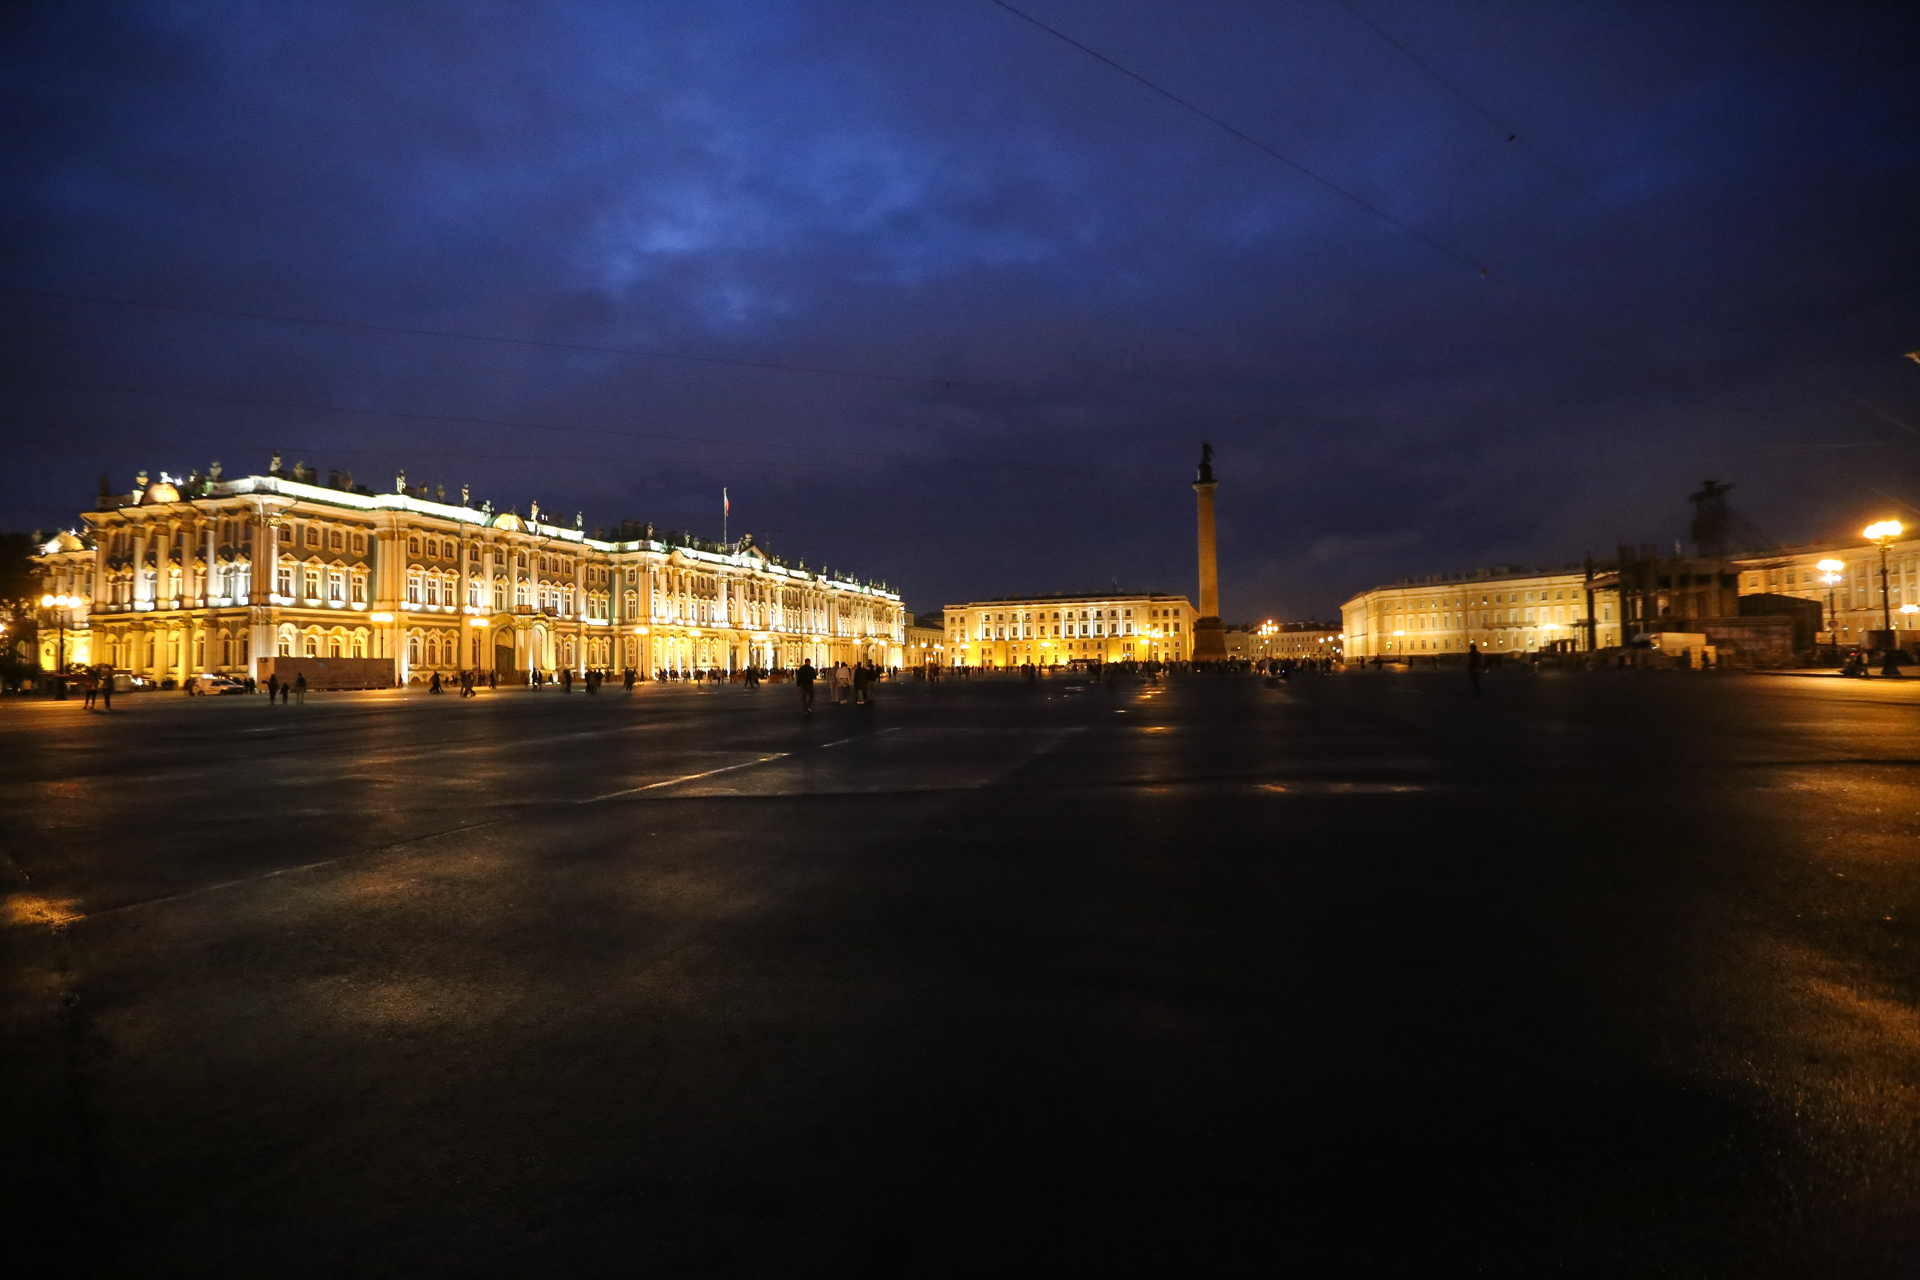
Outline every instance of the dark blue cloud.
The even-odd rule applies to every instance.
[[[732,488],[737,521],[791,552],[900,582],[917,608],[979,594],[1106,582],[1192,588],[1190,467],[1202,437],[1220,454],[1224,596],[1234,616],[1325,613],[1352,588],[1399,573],[1551,559],[1684,533],[1682,494],[1705,475],[1734,480],[1747,514],[1782,539],[1838,532],[1912,492],[1920,387],[1911,226],[1916,194],[1914,30],[1899,10],[1305,3],[1178,6],[1048,0],[1034,14],[1246,131],[1349,195],[1286,166],[983,0],[933,4],[52,5],[11,10],[0,57],[0,283],[55,292],[537,339],[542,348],[0,294],[0,402],[18,444],[0,490],[9,523],[53,525],[87,500],[95,471],[259,465],[271,449],[368,476],[406,471],[494,497],[717,530],[718,486]],[[846,371],[848,376],[570,350],[568,344]]]

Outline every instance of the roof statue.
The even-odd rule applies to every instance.
[[[1210,443],[1203,443],[1202,453],[1197,476],[1197,483],[1214,483],[1214,478],[1211,465],[1212,451]]]

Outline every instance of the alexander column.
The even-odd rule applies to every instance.
[[[1204,443],[1197,478],[1193,485],[1197,495],[1198,516],[1199,588],[1199,616],[1195,621],[1192,659],[1197,662],[1225,660],[1227,656],[1224,638],[1224,626],[1219,616],[1214,509],[1214,492],[1216,485],[1211,466],[1211,445]]]

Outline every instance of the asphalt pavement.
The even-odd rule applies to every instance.
[[[7,1209],[13,1258],[43,1253],[72,1275],[1349,1274],[1891,1276],[1920,1272],[1920,772],[1920,680],[1812,680],[1728,673],[1499,671],[1477,698],[1458,671],[1090,684],[1080,677],[885,684],[874,707],[822,706],[804,721],[791,686],[310,695],[303,707],[246,697],[120,696],[110,716],[44,700],[0,699]]]

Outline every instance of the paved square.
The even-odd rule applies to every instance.
[[[836,1274],[1261,1271],[1534,1274],[1894,1274],[1920,1244],[1920,985],[1912,920],[1920,905],[1920,684],[1785,677],[1496,672],[1476,700],[1459,673],[1177,679],[1164,686],[1000,679],[884,686],[875,708],[827,707],[803,723],[792,688],[312,696],[305,707],[151,694],[91,716],[76,703],[0,703],[6,801],[8,1201],[72,1270],[107,1273]]]

